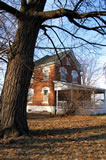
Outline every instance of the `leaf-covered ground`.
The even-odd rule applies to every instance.
[[[0,140],[0,160],[106,160],[106,115],[102,116],[67,116],[59,117],[41,116],[41,117],[33,115],[33,119],[28,119],[28,123],[31,131],[32,137],[22,137],[15,139],[4,140]]]

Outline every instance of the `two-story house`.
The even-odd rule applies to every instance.
[[[49,112],[53,114],[62,114],[68,111],[75,111],[76,102],[83,101],[81,100],[86,101],[84,100],[91,102],[91,100],[92,88],[87,88],[82,85],[81,84],[81,75],[82,71],[80,63],[78,61],[74,55],[73,50],[68,50],[70,51],[63,52],[57,55],[50,56],[48,55],[42,58],[35,62],[35,66],[33,75],[32,77],[30,86],[28,94],[28,101],[27,110],[28,112],[41,111],[45,111]]]

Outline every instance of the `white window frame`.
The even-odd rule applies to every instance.
[[[43,89],[42,87],[43,100],[42,104],[43,103],[44,104],[48,104],[49,102],[49,98],[50,88],[48,87],[44,87]],[[45,98],[44,91],[45,91],[49,92],[47,94],[46,101]]]
[[[59,70],[61,78],[61,81],[66,81],[67,73],[67,69],[63,67],[60,67],[60,70]]]
[[[33,101],[34,89],[33,88],[29,88],[28,93],[28,103],[33,103]]]
[[[48,67],[44,67],[43,70],[43,79],[44,81],[48,81],[49,80],[49,76],[50,68]]]
[[[72,83],[78,83],[78,72],[76,70],[72,70],[72,74],[71,72],[72,78]]]

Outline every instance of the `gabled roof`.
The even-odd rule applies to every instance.
[[[40,59],[36,61],[35,62],[35,66],[40,66],[45,64],[52,63],[52,62],[55,63],[63,58],[65,57],[63,56],[69,55],[70,55],[70,56],[75,63],[78,70],[82,70],[81,67],[80,63],[78,61],[74,55],[73,51],[71,50],[67,50],[69,51],[62,52],[57,55],[56,54],[51,56],[47,55]]]

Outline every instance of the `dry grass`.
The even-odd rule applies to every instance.
[[[54,160],[106,160],[106,115],[102,116],[78,116],[56,117],[52,117],[48,116],[44,117],[43,116],[39,117],[36,116],[35,119],[29,119],[28,122],[31,131],[32,137],[21,137],[14,140],[5,141],[3,140],[0,141],[0,160]]]

